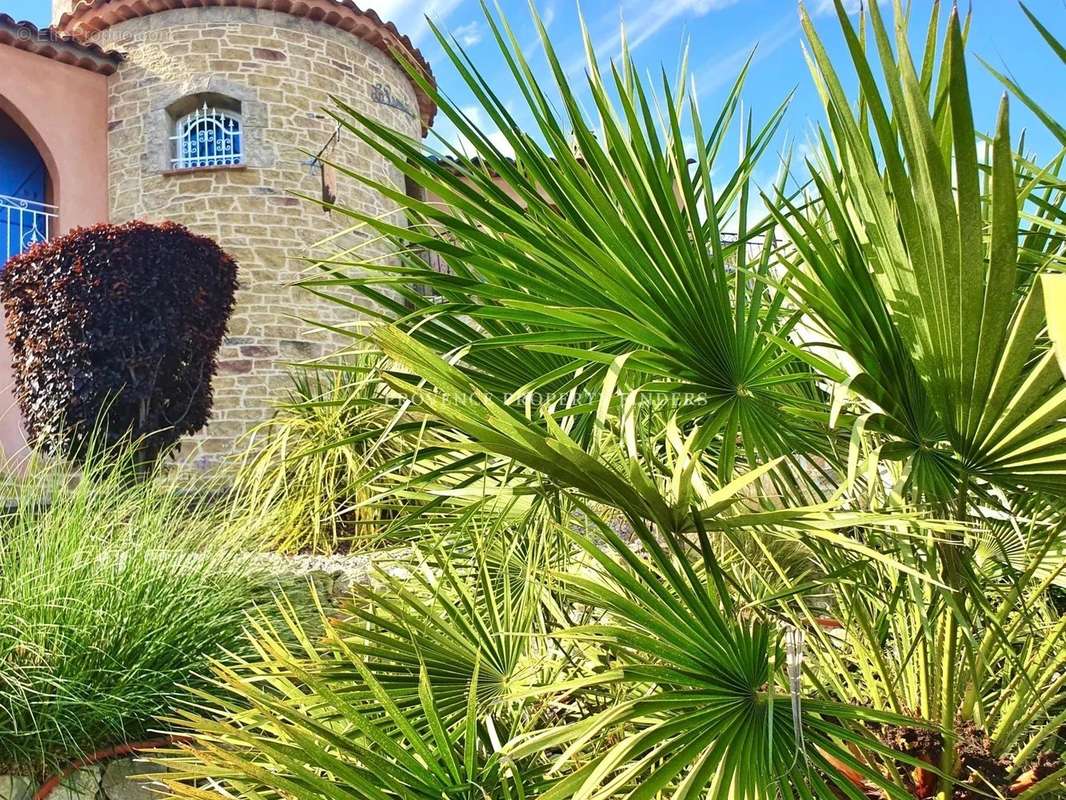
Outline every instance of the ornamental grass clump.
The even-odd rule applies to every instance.
[[[124,440],[138,443],[142,462],[149,463],[188,434],[196,433],[208,423],[212,401],[211,381],[217,367],[217,355],[234,304],[238,265],[213,242],[174,223],[152,224],[136,221],[117,226],[103,225],[80,229],[39,245],[9,261],[0,277],[0,290],[13,357],[16,394],[31,443],[44,450],[77,460],[84,458],[91,439],[101,435],[108,446]]]
[[[369,501],[381,491],[373,483],[398,468],[392,461],[402,453],[413,423],[398,412],[399,404],[388,397],[387,387],[377,378],[383,362],[379,353],[365,352],[352,355],[324,370],[309,366],[292,373],[292,387],[285,403],[279,405],[273,417],[252,430],[236,476],[237,489],[255,508],[270,509],[276,526],[271,548],[283,552],[325,553],[367,549],[386,535],[393,512]]]
[[[242,649],[245,611],[269,594],[268,579],[247,554],[255,549],[254,534],[238,512],[228,507],[212,509],[156,479],[130,482],[129,469],[132,453],[90,457],[81,479],[73,483],[64,469],[43,468],[3,487],[9,506],[0,516],[0,772],[42,777],[105,748],[152,738],[154,720],[199,685],[211,658]]]

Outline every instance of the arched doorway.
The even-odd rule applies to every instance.
[[[56,210],[51,203],[51,186],[47,167],[33,142],[11,117],[0,110],[0,265],[36,242],[47,238],[54,233]]]

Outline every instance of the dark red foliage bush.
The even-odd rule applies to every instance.
[[[195,235],[179,224],[132,222],[120,226],[102,225],[82,229],[38,245],[8,262],[0,279],[0,289],[13,356],[17,397],[32,444],[78,461],[95,436],[94,446],[119,444],[129,437],[143,442],[143,456],[153,458],[207,423],[212,405],[212,381],[217,365],[217,355],[234,304],[238,265],[210,239]]]

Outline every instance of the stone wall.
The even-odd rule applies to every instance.
[[[160,768],[151,764],[133,759],[119,759],[78,770],[65,779],[49,796],[49,800],[158,800],[164,785],[152,782],[150,775],[158,772]],[[22,776],[0,775],[0,800],[31,800],[37,791],[37,785],[30,779]]]
[[[390,57],[353,34],[328,25],[274,11],[247,8],[213,7],[168,10],[116,24],[95,38],[102,46],[124,50],[128,59],[110,79],[110,211],[112,221],[172,219],[216,240],[239,261],[241,289],[215,384],[215,412],[207,431],[198,437],[195,459],[204,466],[233,450],[234,440],[267,416],[288,387],[287,364],[328,353],[347,342],[346,337],[313,329],[303,318],[351,328],[355,315],[291,285],[294,281],[316,273],[303,259],[318,241],[343,231],[351,222],[292,195],[321,196],[321,173],[307,163],[333,136],[337,124],[325,112],[331,94],[412,138],[421,135],[417,98],[409,79]],[[173,106],[183,99],[204,94],[221,95],[240,102],[244,128],[246,166],[210,170],[174,171],[170,169]],[[359,173],[402,187],[402,175],[344,131],[328,156]],[[396,212],[392,205],[351,178],[337,177],[338,202],[379,216]],[[323,254],[365,240],[364,232],[351,232],[316,251]]]

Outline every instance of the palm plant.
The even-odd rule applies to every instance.
[[[623,700],[577,722],[543,730],[516,740],[509,749],[517,757],[567,744],[558,761],[565,764],[591,746],[598,749],[585,767],[587,774],[573,793],[574,798],[704,797],[831,796],[852,791],[859,775],[890,797],[904,797],[902,790],[853,754],[857,750],[887,754],[892,751],[869,735],[863,725],[901,723],[902,717],[850,704],[800,700],[798,683],[801,655],[794,632],[774,624],[753,606],[737,606],[705,530],[700,533],[702,555],[693,561],[679,547],[667,548],[640,522],[636,523],[641,555],[605,524],[595,527],[601,543],[576,532],[572,534],[599,568],[595,574],[563,577],[573,600],[605,611],[603,621],[562,631],[559,636],[593,641],[611,657],[612,669],[589,676],[585,683],[596,688],[618,683],[628,689]],[[617,732],[616,743],[603,746],[605,732]],[[921,763],[909,755],[893,755],[916,766]],[[793,684],[781,679],[791,673]]]
[[[912,58],[905,17],[898,7],[894,41],[875,3],[870,9],[874,46],[881,62],[880,84],[868,57],[864,33],[856,30],[839,2],[837,12],[860,87],[859,104],[849,105],[839,78],[808,16],[802,18],[811,46],[811,68],[824,100],[830,130],[821,134],[821,159],[810,167],[819,202],[802,211],[784,197],[776,214],[792,245],[781,257],[796,297],[817,326],[855,362],[854,374],[826,371],[856,398],[854,436],[869,441],[871,464],[894,462],[892,493],[960,520],[986,517],[994,511],[1016,512],[1019,499],[1059,508],[1066,493],[1066,383],[1051,345],[1041,282],[1056,287],[1062,265],[1062,190],[1011,149],[1007,99],[1003,99],[995,132],[983,154],[974,128],[964,56],[963,22],[951,11],[939,64],[935,47],[939,10],[935,6],[918,66]],[[934,542],[914,560],[950,589],[926,594],[912,587],[893,605],[870,618],[922,621],[914,638],[893,639],[893,646],[939,662],[922,691],[937,694],[891,707],[940,724],[944,738],[936,743],[940,797],[952,792],[949,777],[964,778],[967,729],[995,738],[978,700],[990,647],[1011,655],[1021,683],[1038,697],[1051,687],[1041,680],[1043,661],[1004,630],[1006,608],[986,599],[985,577],[972,571],[972,541],[959,533]],[[869,652],[885,645],[876,631]],[[994,692],[981,701],[995,705]]]
[[[883,100],[859,36],[840,3],[837,11],[860,78],[861,96],[857,112],[849,104],[808,17],[802,18],[812,43],[812,69],[826,99],[831,134],[822,135],[825,158],[813,175],[818,200],[804,208],[779,193],[775,216],[791,241],[778,260],[787,270],[782,284],[821,330],[853,359],[860,371],[854,378],[801,348],[789,348],[861,400],[843,407],[855,421],[855,436],[871,442],[873,478],[881,461],[899,462],[893,494],[964,521],[990,507],[1008,509],[1021,493],[1063,496],[1066,443],[1061,425],[1066,389],[1049,342],[1039,275],[1062,263],[1055,205],[1063,196],[1011,151],[1005,108],[989,148],[991,160],[982,165],[970,110],[960,20],[952,14],[940,64],[931,45],[919,72],[912,63],[903,12],[897,7],[897,37],[891,42],[878,8],[870,12],[889,100]],[[387,353],[451,399],[438,402],[422,394],[433,414],[473,437],[472,449],[505,454],[587,496],[625,510],[635,526],[648,519],[666,536],[685,533],[687,504],[699,497],[698,462],[707,455],[703,427],[693,427],[671,460],[658,451],[658,461],[683,466],[682,494],[669,498],[631,460],[627,468],[613,471],[547,417],[548,433],[540,436],[522,417],[486,395],[476,376],[446,369],[421,342],[389,330],[375,335]],[[889,549],[879,565],[924,581],[946,581],[942,625],[923,628],[923,635],[935,637],[943,675],[933,705],[896,709],[940,725],[944,734],[938,762],[929,769],[946,793],[963,766],[959,738],[963,725],[973,725],[975,701],[965,702],[957,664],[978,660],[983,638],[1004,636],[995,623],[989,626],[979,577],[968,572],[969,541],[959,534],[932,537],[934,556],[910,563]],[[695,515],[709,526],[753,525],[757,519],[741,513],[733,522],[720,505]],[[1025,659],[1021,680],[1047,663]],[[410,395],[417,387],[393,376],[392,385]],[[655,463],[637,443],[630,452],[645,464]],[[863,537],[850,536],[845,544],[854,552]],[[939,14],[934,13],[928,39],[934,41]],[[771,281],[769,274],[750,271],[755,282]],[[611,410],[600,395],[599,419]],[[1016,644],[1003,637],[998,645],[1006,651]]]
[[[776,214],[793,247],[782,256],[797,300],[825,334],[856,362],[854,376],[839,370],[828,373],[859,398],[863,430],[878,432],[881,458],[900,464],[898,488],[919,502],[930,502],[944,514],[968,514],[977,504],[1010,505],[1003,497],[1029,492],[1066,494],[1066,432],[1060,422],[1066,410],[1066,383],[1049,346],[1039,275],[1062,267],[1061,190],[1040,198],[1041,179],[1026,175],[1010,145],[1008,103],[1003,100],[987,164],[981,159],[970,106],[961,20],[953,9],[939,65],[934,44],[939,12],[935,6],[919,67],[912,59],[903,12],[893,41],[876,6],[869,9],[885,90],[881,91],[862,38],[838,2],[838,14],[860,86],[858,107],[850,105],[836,71],[808,16],[802,18],[811,46],[812,72],[823,94],[830,129],[821,135],[821,157],[810,173],[819,197],[814,213],[803,213],[784,197]],[[1058,220],[1040,208],[1057,203]]]
[[[284,796],[296,798],[344,797],[371,800],[422,797],[453,797],[459,800],[480,800],[488,796],[505,800],[538,797],[536,774],[524,774],[516,764],[481,742],[476,711],[477,671],[469,692],[470,702],[457,729],[450,729],[438,710],[436,694],[426,671],[417,675],[417,705],[402,711],[369,670],[340,646],[339,652],[362,677],[372,697],[380,701],[369,709],[337,697],[330,682],[306,673],[306,658],[292,653],[262,629],[256,641],[269,661],[237,671],[218,669],[219,686],[238,699],[229,703],[210,697],[209,716],[188,715],[180,722],[197,730],[194,749],[179,751],[164,762],[169,769],[163,781],[177,797],[204,799],[216,791],[243,796]]]
[[[487,537],[468,560],[435,552],[423,560],[413,556],[380,573],[375,587],[359,587],[343,618],[323,618],[324,637],[314,637],[297,614],[283,606],[284,628],[264,617],[253,622],[255,654],[235,663],[215,665],[215,688],[172,721],[188,741],[162,761],[170,768],[166,781],[177,797],[202,798],[211,795],[204,786],[248,797],[279,793],[298,798],[337,796],[374,799],[426,797],[485,798],[538,798],[565,785],[548,778],[545,758],[513,758],[502,746],[550,709],[523,687],[532,676],[551,672],[550,659],[533,657],[544,640],[534,637],[533,617],[539,582],[537,564],[528,560],[519,566],[523,580],[513,581],[511,570],[494,568]]]
[[[921,760],[921,768],[888,760],[879,768],[891,771],[896,781],[915,797],[929,796],[937,789],[937,769],[943,766],[960,781],[951,788],[955,798],[975,798],[988,793],[1029,797],[1060,792],[1064,781],[1062,723],[1066,716],[1066,687],[1062,679],[1066,622],[1051,600],[1050,586],[1062,576],[1066,563],[1055,551],[1062,525],[1031,524],[1018,532],[1017,547],[988,547],[983,558],[970,562],[966,602],[968,647],[955,646],[947,632],[954,624],[960,600],[955,592],[935,580],[944,567],[936,539],[916,537],[880,541],[879,547],[927,573],[924,579],[851,556],[837,549],[821,548],[816,557],[825,573],[849,573],[849,580],[826,582],[817,596],[791,596],[784,606],[792,623],[808,630],[808,672],[823,694],[850,703],[864,703],[911,719],[876,730],[884,744]],[[948,729],[928,728],[917,720],[950,720]],[[816,615],[832,621],[830,631],[814,623]],[[1002,534],[983,533],[992,542],[1003,542]],[[949,761],[941,758],[950,747]]]
[[[492,558],[490,541],[500,541],[500,533],[479,535],[473,526],[465,531],[475,543],[468,555],[442,549],[454,540],[439,541],[424,558],[416,552],[393,564],[393,570],[379,574],[376,587],[355,586],[345,618],[333,626],[348,648],[365,662],[396,704],[403,708],[419,699],[419,674],[424,670],[433,685],[437,710],[443,720],[452,721],[465,713],[472,685],[477,682],[477,710],[482,713],[503,711],[531,684],[541,684],[552,671],[552,654],[541,651],[533,633],[541,593],[547,590],[541,578],[542,566],[533,560],[519,560],[513,543],[505,543],[502,563]],[[358,675],[345,664],[324,669],[324,677],[355,687],[359,685]]]
[[[1058,526],[1044,524],[1062,507],[1065,396],[1038,287],[1061,257],[1061,192],[1047,173],[1011,150],[1004,116],[983,160],[970,113],[960,20],[949,22],[942,61],[931,45],[915,68],[900,4],[894,43],[877,8],[870,10],[887,103],[867,59],[865,38],[836,5],[859,78],[861,102],[852,110],[807,15],[813,67],[831,121],[809,199],[767,192],[772,219],[748,222],[751,173],[776,128],[743,126],[741,164],[722,182],[710,177],[739,101],[739,81],[706,135],[698,108],[664,78],[656,99],[625,53],[604,79],[586,37],[591,124],[541,25],[556,104],[533,74],[505,21],[486,16],[537,130],[526,134],[459,46],[437,33],[442,48],[515,152],[511,159],[434,86],[422,85],[478,154],[442,159],[342,103],[335,116],[423,190],[420,198],[355,174],[405,210],[407,227],[339,208],[396,245],[395,261],[338,255],[307,288],[377,318],[370,340],[391,360],[381,379],[427,421],[398,495],[450,529],[398,575],[362,591],[346,619],[295,653],[264,627],[259,659],[219,674],[219,693],[181,723],[198,730],[174,789],[191,798],[203,778],[238,796],[456,797],[529,795],[544,798],[903,798],[1019,792],[1028,798],[1060,791],[1062,774],[1054,762],[1062,718],[1061,616],[1049,601]],[[530,529],[561,532],[582,555],[554,561],[467,537],[500,508]],[[1019,519],[1024,495],[1038,535],[1010,557],[976,560],[1006,538],[988,518]],[[812,326],[859,367],[853,378],[806,340]],[[999,772],[973,768],[970,740],[984,745]],[[446,263],[444,271],[426,263],[423,250]]]
[[[455,364],[486,393],[558,410],[583,446],[591,447],[599,399],[616,405],[631,392],[671,405],[680,401],[679,419],[701,423],[698,451],[713,453],[716,472],[725,481],[741,466],[781,456],[798,463],[806,454],[830,458],[833,450],[824,426],[823,400],[808,368],[782,344],[797,319],[783,304],[785,295],[767,282],[776,229],[771,219],[750,220],[751,174],[776,133],[784,105],[760,128],[749,117],[739,125],[743,149],[737,165],[721,175],[721,150],[736,117],[744,75],[738,79],[720,113],[707,125],[683,88],[675,91],[664,77],[658,101],[640,78],[626,51],[605,77],[590,56],[587,86],[597,119],[589,121],[549,39],[541,32],[560,112],[528,65],[507,24],[488,15],[488,23],[536,129],[526,132],[458,45],[438,33],[439,43],[515,153],[508,157],[443,94],[426,84],[442,113],[477,150],[476,160],[451,147],[442,158],[338,100],[337,121],[400,169],[421,193],[409,193],[336,165],[396,203],[407,215],[407,227],[349,209],[337,209],[395,244],[395,260],[366,262],[345,253],[321,265],[327,274],[303,285],[397,328]],[[691,129],[697,145],[686,148],[685,131]]]

